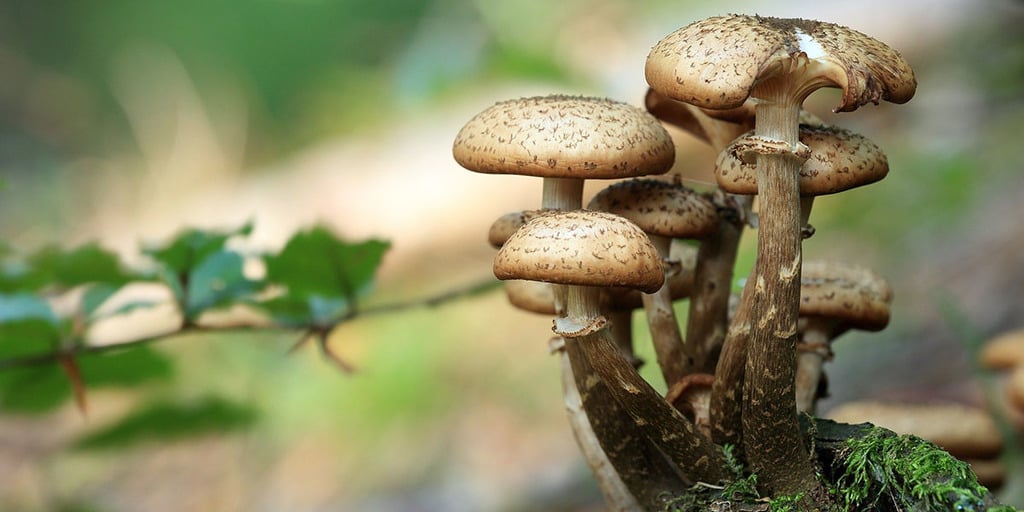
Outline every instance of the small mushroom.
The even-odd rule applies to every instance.
[[[717,211],[712,203],[694,191],[678,183],[649,179],[635,179],[616,183],[600,191],[588,204],[589,209],[609,212],[623,217],[635,224],[648,235],[662,259],[668,261],[671,239],[698,239],[708,236],[717,226]],[[642,297],[659,365],[666,383],[670,386],[684,376],[687,357],[673,307],[670,286],[667,280],[660,289]]]
[[[567,285],[567,316],[555,320],[554,332],[565,339],[566,349],[584,405],[590,392],[599,388],[631,417],[636,432],[655,445],[677,468],[688,483],[718,481],[724,476],[721,455],[711,442],[698,433],[695,426],[667,403],[636,371],[622,356],[608,333],[607,321],[600,311],[601,287],[624,286],[650,293],[660,288],[664,280],[664,273],[659,253],[640,229],[621,217],[597,211],[575,211],[543,214],[528,222],[507,241],[495,258],[494,273],[500,279],[528,279]],[[605,448],[620,440],[599,439]],[[588,415],[594,417],[600,411],[588,408]]]
[[[801,318],[800,341],[797,346],[796,398],[798,411],[814,414],[821,376],[823,363],[832,357],[831,342],[849,329],[875,331],[883,329],[889,323],[892,289],[882,277],[867,269],[833,262],[806,261],[801,276],[801,291],[800,314]]]

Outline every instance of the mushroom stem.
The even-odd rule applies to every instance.
[[[633,311],[628,309],[618,310],[610,308],[606,314],[608,316],[610,333],[620,351],[623,355],[634,367],[638,367],[640,360],[636,357],[633,345],[632,329],[633,323]]]
[[[660,289],[651,294],[643,294],[642,298],[658,363],[668,388],[685,375],[683,368],[686,364],[687,357],[683,350],[683,343],[678,322],[675,315],[671,297],[669,280],[667,278]],[[668,259],[671,241],[668,237],[648,234],[649,238],[663,259]]]
[[[791,148],[777,153],[764,149],[757,155],[758,193],[760,204],[759,232],[755,267],[743,298],[750,301],[752,320],[757,327],[750,332],[744,373],[743,438],[746,454],[754,472],[764,477],[758,483],[774,494],[804,493],[819,487],[807,447],[803,445],[795,402],[795,351],[800,292],[801,246],[798,175],[803,160],[797,157],[799,109],[803,99],[811,90],[799,91],[792,85],[800,79],[768,78],[755,87],[754,96],[760,100],[756,106],[756,136]]]
[[[599,432],[595,430],[584,408],[583,399],[577,387],[569,359],[563,346],[555,351],[559,352],[562,372],[563,399],[573,433],[579,447],[603,495],[610,510],[629,512],[641,512],[645,509],[638,503],[637,499],[623,480],[623,476],[630,477],[629,467],[636,467],[618,460],[620,455],[628,456],[634,450],[610,450],[612,456],[602,448],[601,439],[609,446],[609,441],[622,433],[605,428],[601,419],[595,419]],[[613,403],[609,399],[600,402]],[[611,461],[614,455],[616,462]]]
[[[566,338],[566,348],[580,393],[586,408],[588,395],[599,387],[606,390],[617,406],[623,410],[632,422],[632,429],[642,434],[664,458],[671,462],[685,482],[692,485],[698,482],[717,483],[725,477],[725,464],[720,450],[698,431],[695,425],[665,401],[663,397],[646,382],[620,353],[612,340],[600,314],[598,288],[568,285],[567,317],[560,322],[556,321],[556,331]],[[602,411],[587,409],[588,416],[593,419],[602,417]]]
[[[557,178],[547,177],[543,179],[542,204],[542,208],[565,210],[577,210],[582,208],[582,199],[584,180],[573,178]]]
[[[742,214],[727,207],[719,206],[718,229],[700,244],[694,278],[694,291],[689,305],[684,350],[687,355],[687,366],[683,368],[685,373],[713,373],[715,368],[726,332],[728,320],[728,306],[737,252],[744,225],[741,218]],[[748,208],[752,196],[733,196],[740,207],[745,203]],[[715,192],[716,203],[722,205],[726,196],[720,192]]]
[[[745,297],[750,293],[750,287],[745,287],[735,314],[727,330],[714,374],[715,378],[712,388],[710,417],[711,423],[711,435],[714,442],[719,445],[731,445],[735,448],[733,453],[738,461],[745,463],[742,416],[743,408],[744,373],[746,362],[748,342],[752,328],[750,300]]]
[[[802,232],[802,238],[809,238],[813,233],[813,228],[810,227],[809,223],[809,219],[814,202],[815,197],[814,194],[800,197],[800,224]]]
[[[797,367],[795,384],[796,388],[796,402],[798,411],[812,415],[816,414],[817,393],[824,362],[828,359],[831,352],[830,346],[834,330],[834,321],[819,317],[805,317],[805,326],[802,330],[800,343],[797,349]]]

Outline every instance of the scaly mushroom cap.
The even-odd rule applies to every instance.
[[[701,239],[711,234],[717,227],[718,216],[715,206],[706,198],[681,184],[652,179],[635,179],[616,183],[607,187],[594,196],[589,203],[587,208],[611,213],[625,218],[638,226],[646,233],[659,236],[674,238]]]
[[[612,179],[664,173],[674,164],[675,150],[670,136],[655,118],[641,109],[608,99],[554,95],[500,102],[476,115],[459,131],[453,146],[454,157],[459,164],[472,171],[496,174],[512,174],[558,178],[593,178]]]
[[[830,262],[814,261],[804,261],[801,274],[801,297],[799,311],[801,316],[830,318],[838,321],[850,328],[873,331],[880,330],[888,324],[890,313],[889,305],[892,299],[892,290],[884,278],[867,269]]]
[[[670,296],[673,301],[690,297],[692,293],[698,248],[690,245],[672,243],[671,255],[666,270],[665,279],[668,283]],[[603,307],[612,310],[631,310],[643,308],[642,293],[634,289],[628,288],[608,288],[603,295]]]
[[[531,220],[509,238],[494,259],[494,274],[499,279],[523,279],[561,284],[604,287],[615,286],[634,288],[650,293],[659,289],[665,279],[660,256],[645,234],[636,226],[623,218],[602,212],[588,211],[559,211],[540,215]]]
[[[1002,448],[1002,439],[996,426],[990,415],[983,410],[965,405],[950,403],[943,404],[883,403],[866,401],[845,403],[830,411],[827,416],[831,419],[845,423],[869,422],[877,426],[887,428],[899,434],[912,434],[934,443],[958,458],[989,458],[997,456]]]
[[[868,139],[860,135],[838,127],[825,125],[815,126],[800,124],[799,140],[810,149],[810,155],[800,169],[798,178],[800,194],[806,196],[818,196],[840,192],[879,181],[887,175],[889,169],[886,156],[880,148]],[[754,136],[754,132],[748,132],[734,141],[728,148],[720,153],[716,162],[715,175],[721,190],[736,194],[758,194],[756,160],[753,152],[742,154],[747,141]]]
[[[777,18],[743,15],[727,15],[697,21],[670,34],[655,45],[647,58],[645,73],[651,87],[670,97],[705,108],[729,109],[741,106],[759,81],[788,74],[798,79],[801,98],[820,87],[837,87],[843,89],[843,99],[835,111],[851,111],[869,102],[877,104],[881,99],[901,104],[912,98],[916,88],[916,80],[910,66],[894,49],[857,31],[835,24],[810,20]]]
[[[526,210],[510,213],[503,215],[493,222],[489,229],[488,236],[488,243],[496,249],[500,248],[510,236],[530,219],[538,214],[550,210],[543,209],[539,210]]]

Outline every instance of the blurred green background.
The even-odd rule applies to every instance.
[[[604,95],[639,105],[645,88],[642,69],[648,49],[661,37],[695,19],[727,12],[813,18],[849,25],[899,48],[918,72],[918,95],[907,105],[868,106],[851,114],[831,115],[835,91],[817,92],[806,105],[816,114],[873,138],[889,155],[892,173],[880,184],[818,200],[811,220],[818,233],[805,244],[808,258],[834,258],[873,267],[891,280],[896,291],[893,325],[883,333],[845,337],[829,370],[833,404],[860,398],[984,402],[971,359],[972,341],[1024,324],[1024,181],[1019,139],[1024,122],[1024,4],[1013,0],[873,1],[831,5],[820,2],[596,1],[401,0],[5,1],[0,6],[0,235],[9,246],[30,249],[51,243],[73,246],[93,239],[137,262],[140,244],[159,242],[186,226],[214,228],[254,221],[251,248],[275,248],[300,227],[320,220],[353,240],[376,237],[392,241],[371,302],[384,303],[434,294],[490,278],[490,251],[483,238],[491,219],[538,203],[540,184],[532,179],[475,175],[459,168],[449,156],[454,134],[474,113],[501,99],[553,92]],[[152,376],[130,389],[92,389],[88,418],[68,404],[42,414],[0,411],[0,509],[26,511],[267,511],[600,510],[600,499],[576,451],[562,411],[556,359],[546,354],[549,320],[510,310],[498,292],[433,308],[358,320],[333,333],[331,346],[360,370],[346,377],[310,347],[286,357],[293,336],[265,334],[175,338],[153,346],[156,355],[136,371]],[[680,148],[676,171],[697,188],[707,187],[713,154],[683,133],[674,133]],[[132,325],[94,333],[101,341],[160,321],[140,313]],[[36,386],[66,386],[58,377]]]

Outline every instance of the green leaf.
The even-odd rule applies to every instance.
[[[48,412],[60,406],[71,397],[71,386],[68,379],[59,366],[54,364],[45,366],[26,368],[16,368],[0,372],[0,408],[8,412],[25,413],[43,413]]]
[[[144,249],[144,253],[148,255],[161,265],[158,274],[161,281],[168,285],[186,317],[193,320],[199,313],[193,302],[198,300],[190,290],[194,273],[209,257],[226,252],[225,246],[232,237],[249,235],[252,230],[251,222],[236,229],[224,231],[207,231],[194,229],[186,230],[169,242],[162,246]],[[205,296],[203,300],[213,297],[200,291]]]
[[[351,301],[360,297],[371,287],[377,269],[390,244],[380,239],[354,243],[340,239],[324,227],[314,227],[293,236],[279,254],[267,257],[267,282],[285,287],[286,294],[264,303],[264,307],[279,321],[292,325],[329,326],[352,307]]]
[[[249,298],[262,287],[262,283],[248,279],[243,273],[244,259],[240,254],[222,250],[209,255],[191,271],[186,292],[186,317],[193,321],[204,311],[225,306]]]
[[[82,384],[86,390],[104,387],[132,387],[152,381],[168,380],[173,374],[173,367],[170,360],[148,347],[137,346],[114,352],[85,354],[76,357],[72,360]],[[44,366],[8,369],[0,372],[0,408],[8,412],[31,414],[48,412],[62,405],[71,397],[75,384],[56,361],[55,362]],[[31,353],[42,353],[50,348],[39,348]]]
[[[209,434],[217,434],[240,430],[254,424],[259,415],[255,409],[247,405],[233,402],[218,396],[207,396],[187,402],[156,402],[137,409],[114,424],[100,429],[81,438],[76,442],[75,447],[84,450],[110,449],[147,442],[169,441]]]
[[[83,380],[88,388],[103,387],[123,387],[134,386],[151,381],[164,381],[173,376],[174,371],[172,361],[150,347],[139,345],[111,352],[84,354],[77,357],[78,364],[82,374]]]
[[[93,243],[84,245],[68,251],[52,246],[44,248],[32,255],[29,262],[34,272],[44,277],[47,285],[55,285],[62,288],[69,288],[88,283],[105,283],[113,285],[123,285],[136,277],[123,268],[119,259],[116,255]]]
[[[31,294],[18,294],[10,295],[0,294],[0,358],[9,358],[35,354],[51,350],[56,347],[60,337],[60,323],[47,302]]]
[[[252,233],[252,225],[251,221],[236,229],[224,231],[207,231],[195,229],[190,229],[183,232],[171,241],[161,247],[144,249],[144,253],[148,255],[176,275],[186,274],[212,254],[224,250],[226,242],[235,236],[246,236]]]

